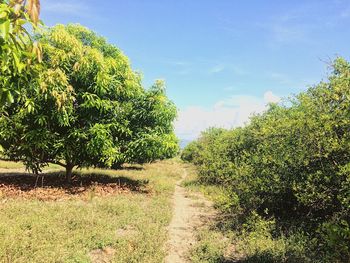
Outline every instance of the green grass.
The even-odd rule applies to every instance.
[[[25,167],[25,165],[23,163],[19,162],[6,161],[0,160],[0,169],[24,169]]]
[[[183,164],[187,171],[188,177],[182,182],[182,186],[187,188],[190,192],[200,192],[204,194],[206,198],[210,199],[214,202],[215,206],[221,210],[225,210],[224,206],[228,203],[227,201],[227,197],[228,199],[226,192],[228,191],[223,187],[222,187],[215,185],[208,185],[202,184],[198,181],[197,172],[194,166],[190,164],[187,163]]]
[[[229,239],[225,237],[221,232],[210,228],[204,228],[197,233],[197,238],[199,242],[198,242],[190,252],[191,262],[196,263],[216,263],[225,262],[225,252],[229,244]]]
[[[0,169],[24,169],[26,168],[24,164],[21,162],[6,161],[0,160]],[[52,164],[50,164],[43,169],[45,170],[57,170],[62,169],[62,167],[58,165]]]
[[[103,249],[113,251],[109,259],[113,262],[162,262],[165,256],[164,244],[167,238],[166,226],[170,223],[172,209],[170,199],[174,189],[174,184],[180,178],[182,171],[180,163],[172,161],[165,161],[146,166],[141,170],[123,170],[119,171],[91,169],[81,171],[76,173],[99,173],[111,176],[122,176],[132,180],[149,181],[146,187],[150,192],[133,192],[106,197],[92,197],[88,200],[73,199],[62,201],[47,201],[15,199],[0,199],[0,262],[92,262],[91,253],[102,253]]]

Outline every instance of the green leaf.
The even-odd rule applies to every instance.
[[[7,93],[6,97],[7,101],[8,102],[12,104],[14,101],[14,99],[10,91],[5,92]]]
[[[5,20],[4,22],[0,24],[0,36],[6,41],[7,41],[9,37],[10,27],[10,20]]]
[[[7,17],[8,13],[4,11],[3,10],[0,14],[0,19],[4,19],[3,18]]]

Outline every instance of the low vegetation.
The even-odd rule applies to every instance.
[[[252,117],[250,123],[244,127],[228,130],[212,128],[208,130],[196,141],[187,146],[182,155],[182,159],[194,163],[198,169],[198,179],[201,184],[220,187],[222,195],[219,204],[224,214],[229,215],[230,226],[229,230],[234,232],[237,238],[235,242],[245,255],[245,262],[347,262],[350,258],[350,220],[349,199],[350,129],[349,115],[350,97],[350,64],[343,59],[339,58],[334,61],[332,72],[327,82],[323,82],[292,98],[283,105],[272,104],[266,113]]]

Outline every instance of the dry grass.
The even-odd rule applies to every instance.
[[[25,171],[26,169],[25,165],[21,162],[6,161],[0,160],[0,172],[5,172],[5,170],[11,170],[15,169],[18,170]],[[60,170],[62,167],[59,166],[54,164],[50,164],[44,168],[44,172],[46,170]]]
[[[23,163],[19,162],[6,161],[0,160],[0,169],[25,169],[25,167]]]
[[[0,199],[0,262],[120,262],[162,262],[165,255],[163,246],[167,238],[166,227],[169,223],[171,218],[171,204],[170,199],[174,189],[175,182],[180,178],[182,171],[181,164],[174,161],[166,161],[144,166],[142,170],[122,170],[118,171],[93,169],[80,171],[76,171],[76,175],[83,177],[93,174],[102,174],[111,178],[123,177],[135,182],[143,182],[143,191],[129,191],[107,195],[98,195],[94,189],[88,189],[88,199],[79,197],[60,200],[43,201],[35,196],[30,198],[12,197],[3,194]],[[43,192],[47,189],[39,187]],[[5,163],[1,163],[2,168]]]

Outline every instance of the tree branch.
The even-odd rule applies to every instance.
[[[46,162],[54,164],[59,165],[65,168],[67,167],[67,165],[59,161],[49,160]]]

